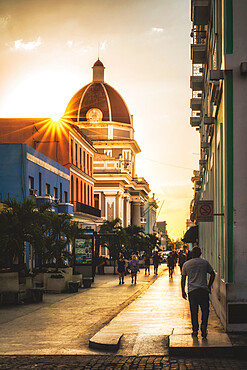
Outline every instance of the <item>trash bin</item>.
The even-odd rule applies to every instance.
[[[83,280],[83,287],[86,288],[90,288],[92,283],[92,280],[94,280],[90,277],[84,277]]]
[[[68,289],[69,293],[74,293],[78,292],[79,282],[75,282],[72,281],[68,282]]]

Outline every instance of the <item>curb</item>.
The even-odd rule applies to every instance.
[[[89,347],[95,349],[103,350],[108,351],[117,351],[119,348],[121,339],[123,335],[123,333],[119,334],[104,334],[100,332],[97,333],[97,334],[92,337],[89,341]]]
[[[219,339],[215,341],[215,337],[211,334],[208,341],[200,338],[191,338],[191,335],[187,334],[181,335],[173,335],[173,334],[169,336],[169,355],[172,356],[197,357],[204,357],[202,358],[211,357],[218,357],[231,358],[235,357],[236,349],[232,345],[229,340],[226,340],[225,345],[223,340],[220,344]],[[222,336],[226,333],[222,334]]]

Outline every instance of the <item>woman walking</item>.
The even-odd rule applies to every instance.
[[[132,282],[132,283],[136,284],[137,274],[137,273],[139,270],[139,265],[136,255],[134,255],[133,254],[132,259],[129,264],[129,268],[131,272]]]

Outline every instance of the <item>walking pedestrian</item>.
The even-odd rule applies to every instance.
[[[185,264],[186,258],[186,257],[182,250],[180,250],[178,257],[178,261],[180,269],[181,274],[182,276],[182,269],[184,262]]]
[[[149,254],[145,254],[144,258],[145,274],[146,276],[147,274],[150,275],[150,258]]]
[[[201,258],[201,249],[197,246],[192,249],[192,259],[184,263],[182,270],[181,284],[182,292],[182,297],[187,300],[187,295],[185,291],[186,278],[188,275],[188,294],[191,314],[192,330],[192,337],[197,337],[199,328],[198,319],[198,309],[200,305],[202,315],[201,330],[201,334],[203,338],[207,338],[207,328],[209,312],[209,293],[211,293],[211,288],[215,278],[215,274],[212,267],[207,260]],[[209,282],[207,285],[207,274],[211,275],[210,276]]]
[[[167,263],[169,271],[169,278],[172,278],[173,273],[175,264],[174,257],[172,252],[171,251],[167,259]]]
[[[156,251],[153,257],[154,273],[156,275],[158,275],[158,267],[160,262],[160,258],[157,251]]]
[[[131,272],[132,283],[136,284],[137,277],[137,273],[139,270],[139,265],[136,255],[134,255],[133,254],[132,259],[129,264],[129,268]]]
[[[118,263],[118,267],[119,281],[119,285],[124,284],[125,268],[125,261],[123,255],[124,254],[120,254],[119,256]]]

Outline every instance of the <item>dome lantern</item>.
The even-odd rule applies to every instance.
[[[104,70],[105,68],[102,62],[98,59],[94,64],[92,68],[93,70],[93,82],[104,82]]]

